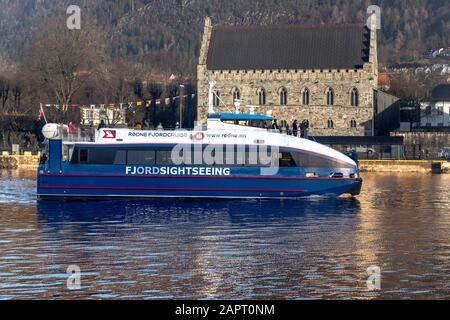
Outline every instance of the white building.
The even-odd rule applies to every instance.
[[[421,105],[421,118],[420,127],[450,127],[450,84],[443,84],[439,85],[433,89],[431,98],[422,102]]]
[[[93,106],[85,107],[81,108],[81,121],[83,125],[88,125],[92,122],[94,126],[98,126],[102,119],[107,126],[122,126],[126,125],[126,108],[118,109],[117,107],[111,108],[106,107],[108,106],[103,106],[91,105]]]

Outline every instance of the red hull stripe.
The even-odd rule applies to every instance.
[[[304,193],[306,190],[278,190],[256,189],[252,189],[230,188],[144,188],[122,187],[107,187],[85,186],[40,186],[39,189],[87,189],[110,190],[124,190],[147,191],[223,191],[225,192],[229,191],[250,192],[273,193],[278,193],[282,192],[287,193]]]
[[[356,179],[350,178],[296,178],[286,177],[264,176],[151,176],[133,175],[107,174],[103,175],[99,174],[41,174],[38,176],[47,177],[90,177],[113,178],[121,178],[125,177],[132,178],[140,178],[167,179],[249,179],[256,180],[260,179],[262,180],[266,179],[271,180],[287,180],[300,181],[309,180],[328,181],[353,181]]]

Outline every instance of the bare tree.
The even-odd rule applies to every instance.
[[[66,25],[65,16],[45,20],[37,27],[31,40],[26,47],[22,62],[22,67],[25,73],[29,73],[37,85],[41,85],[48,92],[49,98],[54,99],[59,104],[70,105],[75,93],[91,78],[97,76],[100,65],[105,62],[105,53],[103,34],[97,29],[94,18],[83,17],[82,30],[69,30]]]
[[[134,90],[134,84],[139,71],[137,69],[135,65],[122,59],[118,59],[111,63],[107,64],[103,64],[102,68],[99,72],[98,77],[95,78],[94,83],[94,87],[98,89],[105,103],[118,103],[134,101],[135,97]]]
[[[100,118],[106,120],[106,124],[110,127],[115,127],[119,124],[125,122],[126,118],[126,106],[123,106],[124,109],[106,109],[101,111],[100,114]]]

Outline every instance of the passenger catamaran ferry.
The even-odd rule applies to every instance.
[[[38,197],[43,198],[107,198],[122,197],[129,198],[164,197],[187,198],[295,198],[316,195],[340,195],[344,194],[359,195],[363,181],[359,178],[357,164],[344,154],[312,141],[261,128],[261,123],[273,119],[267,115],[214,113],[212,107],[212,91],[210,87],[210,112],[207,127],[198,127],[191,131],[178,130],[168,131],[144,131],[128,129],[102,129],[97,131],[93,142],[65,140],[58,124],[47,124],[42,131],[48,139],[48,159],[38,167]]]

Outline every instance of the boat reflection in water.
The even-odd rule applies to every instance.
[[[310,288],[317,285],[317,279],[324,276],[317,273],[317,267],[331,251],[322,249],[331,245],[336,254],[343,247],[347,237],[355,232],[357,226],[356,217],[360,210],[359,201],[354,199],[323,198],[300,200],[218,201],[122,200],[80,203],[76,202],[38,202],[38,220],[45,239],[44,247],[52,247],[59,264],[75,264],[88,273],[82,275],[84,290],[78,293],[82,298],[88,295],[119,298],[285,298],[311,295]]]
[[[87,227],[91,223],[110,221],[133,223],[139,224],[144,223],[168,223],[174,220],[182,219],[182,221],[203,221],[211,225],[218,222],[239,224],[248,222],[265,225],[271,220],[283,221],[283,219],[308,219],[308,215],[314,215],[314,218],[338,215],[342,217],[347,214],[354,215],[360,211],[360,201],[354,197],[345,199],[333,197],[311,197],[299,200],[233,200],[182,200],[174,201],[173,199],[119,200],[82,202],[76,201],[39,201],[37,206],[40,221],[47,226],[52,225],[56,227],[62,223],[73,222],[85,222]]]

